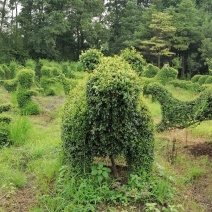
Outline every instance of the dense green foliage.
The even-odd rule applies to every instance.
[[[201,85],[205,84],[205,82],[209,76],[210,75],[203,75],[199,78],[198,83]]]
[[[132,46],[144,56],[145,60],[149,63],[157,64],[159,68],[164,64],[168,62],[174,66],[179,70],[179,75],[184,78],[192,76],[197,73],[206,74],[211,67],[212,55],[212,46],[211,41],[212,27],[212,9],[210,1],[206,0],[196,1],[190,0],[166,1],[162,0],[158,1],[113,0],[107,1],[98,0],[92,1],[75,0],[71,1],[67,0],[60,1],[38,0],[28,0],[30,1],[17,0],[15,1],[2,1],[0,5],[1,12],[0,15],[0,63],[4,63],[8,64],[12,61],[17,60],[26,66],[34,69],[35,64],[31,63],[30,59],[37,59],[42,58],[59,61],[70,60],[78,60],[81,52],[91,48],[100,50],[106,55],[120,54],[121,51]]]
[[[158,130],[165,130],[171,128],[184,128],[206,119],[210,118],[211,108],[210,110],[211,102],[211,97],[207,91],[203,92],[200,96],[200,97],[195,100],[191,101],[181,101],[173,97],[171,93],[162,85],[157,83],[151,83],[153,84],[149,84],[145,90],[145,94],[151,94],[153,98],[159,101],[161,105],[162,115],[162,120],[160,124],[158,124]]]
[[[39,106],[34,102],[33,102],[31,98],[32,96],[37,94],[35,91],[31,90],[34,80],[34,71],[33,71],[29,69],[22,69],[24,70],[20,70],[17,76],[18,82],[19,83],[17,93],[17,99],[18,105],[21,111],[21,114],[26,115],[32,115],[39,114]]]
[[[212,76],[210,76],[206,79],[205,84],[212,84]]]
[[[85,71],[89,71],[90,72],[94,70],[99,63],[101,58],[103,57],[103,55],[100,50],[94,49],[90,49],[86,51],[81,53],[79,60],[82,65],[82,66]]]
[[[128,166],[131,171],[138,174],[145,172],[150,173],[153,160],[153,148],[154,144],[153,129],[153,123],[149,112],[139,96],[139,85],[137,76],[128,64],[120,58],[116,57],[114,58],[104,58],[99,65],[87,84],[87,90],[83,87],[82,83],[71,92],[68,103],[66,105],[63,119],[62,136],[66,154],[70,157],[70,162],[75,168],[76,166],[88,168],[94,157],[103,157],[108,156],[111,158],[115,158],[122,153],[125,155]],[[73,94],[77,92],[77,96],[73,99]]]
[[[156,76],[160,70],[158,67],[153,65],[154,64],[149,63],[145,68],[145,69],[142,75],[143,77],[152,78]]]
[[[180,80],[176,79],[177,80],[173,80],[168,83],[169,84],[171,84],[175,86],[176,87],[177,87],[187,90],[194,91],[198,91],[196,92],[203,90],[203,88],[199,85],[200,84],[196,82],[194,83],[191,81]]]
[[[191,79],[192,82],[194,83],[198,82],[200,78],[202,75],[194,75]]]
[[[156,81],[157,80],[164,85],[168,83],[168,82],[177,78],[178,72],[177,70],[171,67],[167,64],[165,64],[162,68],[157,74],[155,77]]]
[[[0,107],[0,147],[6,144],[9,144],[10,140],[9,139],[9,124],[11,120],[12,119],[8,116],[1,114],[4,112],[8,111],[11,107],[11,105],[9,104],[1,104]]]
[[[146,62],[141,54],[139,52],[138,53],[134,47],[130,47],[132,48],[127,48],[121,51],[121,52],[120,56],[131,65],[132,69],[136,71],[138,75],[142,75],[144,68],[144,67],[146,64]]]

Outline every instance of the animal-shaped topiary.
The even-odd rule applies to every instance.
[[[151,78],[155,77],[160,70],[157,66],[152,65],[154,64],[149,63],[145,68],[145,69],[142,75],[144,77]]]
[[[9,136],[9,124],[11,120],[11,117],[4,115],[2,115],[2,113],[8,111],[11,107],[11,105],[9,104],[1,104],[0,107],[0,146],[2,146],[6,144],[9,144],[10,143]]]
[[[127,48],[121,51],[121,52],[120,56],[131,65],[132,69],[136,71],[139,76],[141,76],[147,63],[146,62],[142,55],[137,51],[136,50],[134,47],[130,47],[132,48]]]
[[[161,105],[162,115],[162,119],[161,123],[158,124],[157,128],[160,132],[161,131],[171,128],[184,128],[206,119],[206,113],[204,116],[204,113],[210,108],[209,104],[211,104],[209,100],[209,95],[204,92],[200,95],[200,97],[195,100],[191,101],[181,101],[173,97],[173,95],[162,85],[157,83],[153,83],[148,85],[147,85],[146,89],[144,89],[145,94],[151,94],[153,98],[159,101]]]
[[[167,64],[165,64],[157,74],[155,77],[155,79],[159,81],[160,83],[164,85],[168,83],[169,81],[177,79],[178,71],[175,69],[171,67]]]
[[[33,90],[31,90],[34,80],[34,71],[33,71],[29,69],[24,69],[20,71],[19,72],[17,76],[18,82],[19,83],[17,91],[17,99],[18,105],[21,111],[21,114],[24,115],[35,115],[40,113],[39,106],[30,98],[34,95],[37,95],[37,92]]]
[[[95,69],[98,64],[99,64],[100,60],[103,56],[102,52],[96,49],[89,49],[87,50],[81,54],[79,60],[85,72],[86,71],[91,72]]]
[[[62,137],[65,154],[72,166],[75,168],[90,170],[89,169],[94,157],[102,157],[109,156],[111,160],[114,173],[116,173],[115,159],[121,154],[125,156],[128,167],[131,172],[140,175],[144,172],[149,173],[152,168],[153,156],[154,138],[153,123],[150,113],[147,108],[139,97],[140,89],[137,75],[128,64],[119,57],[114,58],[104,58],[98,66],[88,83],[84,81],[79,83],[77,87],[73,89],[66,104],[63,117],[62,128]]]
[[[43,66],[41,69],[41,73],[40,84],[44,91],[45,95],[49,96],[53,96],[56,95],[58,87],[59,86],[60,86],[61,77],[62,73],[61,70],[57,69],[57,67],[53,67]],[[61,86],[62,88],[62,85]]]

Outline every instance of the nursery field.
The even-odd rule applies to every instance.
[[[40,78],[40,84],[35,80],[30,83],[31,72],[24,69],[23,74],[17,73],[17,86],[15,79],[4,79],[0,86],[0,105],[10,104],[9,108],[0,112],[10,117],[8,141],[11,141],[0,147],[0,212],[22,211],[41,212],[45,211],[52,212],[68,211],[72,212],[91,211],[126,212],[143,211],[147,212],[156,211],[175,212],[180,211],[191,212],[208,212],[212,210],[212,124],[210,108],[207,112],[208,120],[199,118],[200,122],[194,122],[191,116],[189,124],[167,121],[160,125],[163,119],[162,113],[163,107],[149,92],[156,87],[166,89],[166,94],[175,99],[176,105],[186,101],[192,102],[199,98],[203,98],[200,93],[210,86],[205,86],[201,91],[201,86],[190,82],[185,85],[197,87],[188,89],[175,85],[181,81],[176,79],[169,83],[154,84],[150,79],[139,75],[139,82],[144,86],[140,93],[143,103],[151,113],[154,125],[154,158],[152,172],[148,179],[144,176],[140,176],[133,173],[128,177],[129,172],[125,158],[122,154],[115,158],[117,170],[116,177],[112,173],[110,158],[95,157],[91,171],[82,175],[76,172],[64,159],[63,127],[64,123],[64,108],[67,108],[68,96],[73,90],[76,85],[83,86],[83,81],[89,77],[90,73],[84,72],[75,64],[71,66],[72,70],[65,75],[61,75],[52,67],[59,66],[54,62],[49,70],[45,64],[39,77],[38,71],[35,76]],[[35,69],[33,61],[28,61],[28,68]],[[24,100],[19,97],[27,98],[27,104],[22,104]],[[73,91],[80,94],[80,87]],[[5,83],[12,85],[9,90]],[[162,127],[163,130],[157,130],[157,126]],[[63,73],[68,70],[66,64]],[[83,112],[79,110],[80,117]],[[158,75],[154,79],[160,79]],[[52,76],[48,75],[50,71]],[[175,125],[180,127],[172,127]],[[13,80],[13,82],[6,81]]]

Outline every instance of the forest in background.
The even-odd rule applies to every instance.
[[[106,0],[12,0],[0,0],[0,63],[8,63],[13,60],[18,61],[21,63],[30,58],[36,60],[40,58],[59,61],[74,60],[78,60],[80,53],[89,48],[93,48],[100,49],[107,57],[118,53],[127,47],[133,46],[140,52],[147,61],[161,67],[164,63],[168,63],[179,71],[180,78],[189,78],[197,73],[206,74],[212,69],[212,0]]]

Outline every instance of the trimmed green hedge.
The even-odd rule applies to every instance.
[[[164,85],[171,81],[172,80],[173,80],[177,79],[178,71],[175,69],[171,67],[167,64],[165,64],[162,68],[157,74],[155,77],[155,79],[159,81],[160,83]]]
[[[127,48],[121,51],[121,52],[120,56],[131,65],[132,69],[136,71],[139,76],[141,76],[147,63],[146,62],[142,55],[138,52],[136,50],[134,47],[130,47],[132,48]]]
[[[66,104],[63,117],[62,128],[62,138],[66,157],[74,168],[89,170],[94,157],[103,157],[108,156],[112,159],[116,158],[119,154],[124,154],[130,171],[139,175],[145,172],[149,173],[152,168],[153,156],[154,138],[153,123],[150,113],[147,108],[139,97],[140,89],[138,78],[135,72],[131,69],[130,65],[123,61],[121,58],[116,57],[114,58],[104,58],[99,65],[89,81],[83,83],[79,83],[77,87],[73,89]],[[87,83],[87,90],[85,85]]]
[[[210,75],[203,75],[199,78],[198,83],[201,85],[205,84],[206,81],[209,76]]]
[[[153,65],[154,64],[149,63],[145,68],[145,69],[142,75],[143,77],[152,78],[156,76],[160,70],[158,67]]]
[[[30,89],[33,84],[34,80],[34,75],[35,75],[34,71],[33,71],[29,69],[22,69],[24,70],[20,70],[17,76],[18,82],[19,83],[17,93],[17,101],[22,115],[35,115],[40,113],[40,111],[39,107],[36,103],[32,101],[31,96],[35,95],[38,93]]]
[[[171,128],[184,128],[194,124],[204,119],[206,119],[206,115],[204,115],[204,111],[209,110],[208,107],[209,103],[208,102],[209,97],[204,91],[200,96],[200,97],[195,100],[191,101],[181,101],[173,97],[171,93],[162,85],[157,83],[153,83],[148,85],[145,91],[145,94],[151,94],[153,98],[159,101],[161,105],[162,115],[162,119],[161,123],[157,126],[158,130],[161,131]]]
[[[11,107],[11,105],[9,104],[1,104],[0,107],[0,147],[6,144],[9,144],[10,143],[9,134],[9,124],[11,120],[11,117],[4,115],[2,115],[2,113],[8,111]]]
[[[210,76],[206,79],[205,84],[212,84],[212,76]]]
[[[169,84],[173,85],[173,86],[181,88],[187,90],[194,91],[198,92],[203,90],[203,88],[198,84],[200,83],[194,83],[190,81],[182,80],[181,80],[175,79],[177,80],[173,80],[168,83]]]
[[[85,71],[87,71],[92,72],[96,67],[99,63],[101,58],[103,57],[103,55],[100,50],[94,49],[90,49],[83,52],[82,52],[79,58],[80,63],[81,63],[84,70]]]
[[[192,82],[194,83],[199,81],[199,78],[203,75],[194,75],[191,79]]]

